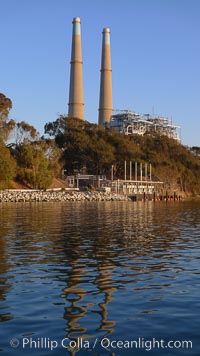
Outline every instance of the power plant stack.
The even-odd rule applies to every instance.
[[[110,122],[110,118],[112,114],[112,74],[111,65],[110,44],[110,30],[109,28],[105,28],[104,27],[103,32],[102,50],[101,67],[100,90],[99,107],[99,114],[98,123],[103,126],[105,122]]]
[[[79,118],[84,120],[84,108],[83,89],[82,66],[82,58],[81,35],[81,22],[79,16],[73,19],[72,48],[71,53],[71,57],[70,80],[69,98],[68,111],[68,115]]]

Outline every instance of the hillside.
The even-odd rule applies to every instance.
[[[45,137],[39,137],[33,127],[23,122],[17,124],[18,135],[21,139],[7,147],[1,138],[0,141],[0,189],[22,187],[45,189],[54,186],[62,186],[58,179],[62,176],[61,172],[65,171],[65,174],[69,175],[77,173],[98,174],[106,175],[109,180],[111,177],[111,167],[113,167],[114,179],[124,179],[124,161],[127,160],[127,179],[129,176],[129,162],[133,162],[133,169],[132,176],[135,177],[134,170],[134,162],[143,163],[143,170],[146,163],[152,165],[152,179],[158,181],[163,181],[167,190],[172,192],[177,191],[189,195],[200,195],[200,170],[199,147],[194,147],[193,150],[185,147],[176,141],[165,136],[125,136],[113,130],[106,130],[102,127],[85,121],[64,116],[60,116],[56,121],[45,124]]]
[[[167,190],[177,190],[190,195],[196,195],[200,194],[200,160],[196,154],[176,141],[165,136],[125,136],[113,130],[106,130],[100,126],[76,119],[68,118],[64,116],[60,116],[55,122],[46,124],[45,128],[45,132],[55,139],[56,144],[62,151],[62,160],[64,168],[67,172],[67,174],[71,174],[75,171],[79,172],[83,171],[92,174],[105,174],[109,179],[111,174],[111,166],[114,165],[114,178],[124,178],[124,161],[151,163],[152,167],[152,179],[159,180],[165,182]]]

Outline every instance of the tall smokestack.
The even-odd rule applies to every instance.
[[[81,22],[79,16],[73,19],[72,48],[71,53],[71,57],[70,84],[69,99],[68,110],[68,115],[79,118],[84,120],[84,107],[83,90],[82,67],[82,59],[81,36]]]
[[[109,122],[112,114],[112,74],[111,65],[110,44],[110,29],[108,28],[104,28],[103,31],[102,51],[101,66],[100,92],[99,105],[99,116],[98,123],[103,126],[105,122]]]

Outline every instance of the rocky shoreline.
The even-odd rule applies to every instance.
[[[81,201],[126,201],[130,199],[127,196],[114,193],[103,192],[91,191],[83,192],[75,191],[77,192],[57,191],[0,191],[0,202],[41,202],[64,201],[70,201],[74,202]]]

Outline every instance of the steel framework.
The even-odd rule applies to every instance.
[[[181,134],[180,126],[174,125],[171,120],[159,116],[155,117],[149,114],[141,114],[127,110],[116,110],[111,117],[111,121],[105,125],[109,128],[114,128],[121,133],[128,135],[141,135],[148,134],[153,135],[156,133],[160,135],[164,135],[180,142],[181,140],[180,134]]]

